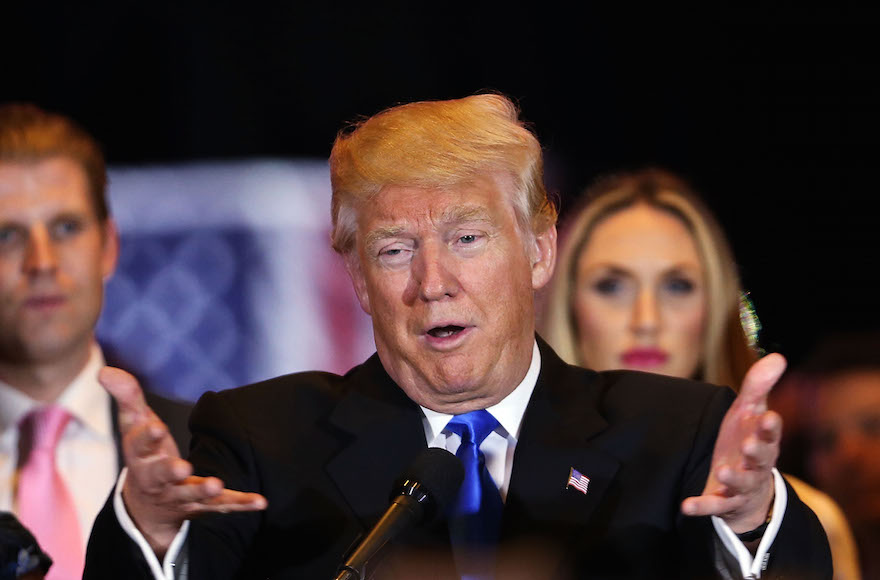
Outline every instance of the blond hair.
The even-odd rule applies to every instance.
[[[542,320],[543,336],[564,360],[572,364],[584,364],[580,357],[579,339],[572,306],[578,259],[598,223],[613,214],[640,203],[671,213],[681,220],[693,237],[703,264],[707,294],[707,320],[703,339],[701,364],[696,377],[710,382],[738,387],[747,369],[757,357],[740,322],[740,281],[730,247],[714,217],[684,180],[664,170],[652,168],[634,172],[607,176],[599,181],[585,193],[585,205],[568,220],[562,234],[563,238],[556,278],[551,287]]]
[[[454,100],[416,102],[392,107],[341,132],[337,137],[330,156],[332,195],[332,244],[337,253],[348,254],[354,246],[356,231],[356,212],[361,205],[371,200],[385,187],[391,185],[424,188],[445,188],[457,186],[488,172],[506,172],[513,180],[512,200],[520,227],[526,234],[544,231],[556,222],[556,206],[549,200],[543,181],[543,164],[540,144],[532,132],[520,121],[517,107],[506,97],[496,94],[482,94]]]

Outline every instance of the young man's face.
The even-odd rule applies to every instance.
[[[516,387],[529,367],[534,339],[534,291],[548,282],[555,260],[555,227],[535,236],[522,233],[510,197],[510,180],[491,174],[464,185],[446,189],[429,189],[388,186],[358,213],[357,256],[349,258],[349,266],[362,307],[372,316],[377,351],[387,371],[412,400],[435,411],[459,413],[495,404]]]
[[[113,222],[100,223],[92,202],[85,173],[81,166],[67,158],[56,157],[34,162],[0,162],[0,364],[49,364],[61,357],[87,353],[102,303],[103,282],[115,269],[118,246]]]

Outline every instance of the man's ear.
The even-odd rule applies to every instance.
[[[369,296],[358,253],[356,248],[349,251],[344,257],[345,266],[351,280],[359,302],[365,313],[371,316],[371,310]]]
[[[102,230],[102,248],[101,265],[103,280],[106,282],[114,273],[118,262],[120,247],[120,243],[118,229],[114,220],[108,217],[101,226]]]
[[[542,232],[535,235],[532,259],[532,286],[535,291],[545,286],[550,280],[555,268],[557,253],[557,231],[555,225],[551,225]]]

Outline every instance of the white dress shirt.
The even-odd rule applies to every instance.
[[[530,366],[522,382],[502,401],[487,409],[499,422],[499,426],[479,446],[486,459],[487,468],[505,501],[513,466],[513,459],[523,417],[540,373],[541,359],[538,347],[535,342]],[[787,498],[785,485],[779,473],[773,469],[776,495],[772,519],[764,535],[754,558],[736,535],[721,518],[712,516],[713,524],[723,544],[738,561],[744,578],[760,578],[765,562],[765,557],[777,533],[784,514]],[[121,496],[121,491],[125,475],[124,470],[116,488],[114,505],[117,517],[122,527],[140,547],[157,580],[183,580],[184,576],[174,570],[185,570],[188,564],[184,548],[189,521],[185,522],[169,549],[161,565],[146,541],[126,512]],[[428,446],[442,448],[455,454],[460,444],[460,436],[444,429],[453,415],[438,413],[421,406],[424,416],[423,425]]]
[[[523,380],[510,394],[497,404],[486,409],[501,424],[479,446],[486,460],[486,466],[494,482],[499,488],[502,500],[506,500],[513,463],[513,459],[522,420],[538,378],[541,362],[540,353],[535,342],[530,366]],[[439,413],[421,406],[425,418],[423,422],[428,446],[442,448],[454,453],[458,450],[461,440],[459,435],[445,430],[447,424],[454,415]]]
[[[65,390],[56,402],[72,415],[64,431],[56,452],[56,465],[72,496],[80,527],[84,550],[95,518],[105,502],[118,476],[118,455],[114,437],[109,395],[97,381],[98,372],[105,364],[100,348],[96,344],[92,347],[87,364]],[[0,509],[18,514],[15,496],[19,462],[19,423],[28,413],[45,404],[30,397],[0,380]]]

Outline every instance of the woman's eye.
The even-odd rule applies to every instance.
[[[681,277],[674,277],[666,281],[666,289],[675,294],[689,294],[693,292],[695,288],[695,285],[693,281],[689,279]]]
[[[622,281],[617,278],[603,278],[596,281],[593,286],[596,291],[600,294],[607,295],[611,295],[619,293],[622,288]]]

